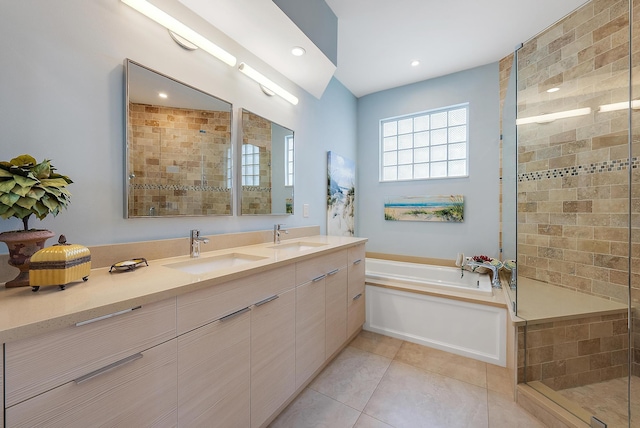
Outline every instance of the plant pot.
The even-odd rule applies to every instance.
[[[54,236],[54,233],[48,230],[37,230],[33,229],[26,231],[13,231],[0,233],[0,241],[5,242],[9,250],[9,265],[16,267],[20,270],[19,274],[13,280],[9,281],[4,285],[8,288],[17,287],[24,287],[29,286],[29,268],[31,256],[44,247],[46,240]]]

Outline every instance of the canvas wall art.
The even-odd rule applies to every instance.
[[[409,196],[390,198],[385,202],[384,209],[385,220],[396,221],[416,221],[439,222],[464,222],[464,199],[463,195],[439,195],[437,196]]]
[[[327,159],[328,181],[327,206],[327,235],[338,236],[354,236],[355,228],[355,162],[330,151],[329,150]]]

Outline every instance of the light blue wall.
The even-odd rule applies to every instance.
[[[2,57],[2,76],[0,80],[0,160],[6,160],[23,153],[30,153],[38,159],[49,158],[59,171],[75,180],[69,189],[74,194],[69,208],[58,216],[29,222],[31,227],[52,229],[56,234],[65,233],[69,242],[93,245],[189,236],[189,229],[198,228],[205,234],[270,229],[275,222],[293,226],[319,225],[325,233],[326,182],[326,152],[333,149],[354,159],[356,151],[356,98],[337,81],[332,80],[322,99],[318,100],[286,80],[237,44],[193,14],[176,0],[155,0],[156,4],[236,55],[239,61],[248,61],[301,99],[296,107],[277,97],[270,98],[263,94],[257,85],[233,68],[227,66],[202,51],[188,52],[172,41],[165,29],[117,0],[22,0],[2,3],[0,17],[0,50]],[[244,108],[296,131],[295,215],[291,216],[250,216],[123,219],[123,177],[124,81],[123,60],[129,58],[233,103],[234,109],[234,139],[238,134],[239,109]],[[0,231],[20,229],[22,224],[18,219],[0,220]],[[302,218],[302,204],[310,204],[310,217]],[[7,253],[3,244],[0,253]]]
[[[368,238],[367,251],[447,259],[455,259],[457,252],[463,252],[468,255],[479,254],[498,256],[499,212],[499,96],[498,63],[488,65],[434,79],[376,93],[360,98],[358,104],[357,209],[357,234]],[[387,118],[459,104],[469,102],[469,178],[423,180],[413,182],[379,183],[379,120]],[[416,222],[385,221],[383,211],[384,198],[397,196],[444,195],[463,194],[465,199],[465,219],[463,223]]]

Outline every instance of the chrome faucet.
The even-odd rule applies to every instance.
[[[280,244],[280,233],[283,232],[288,235],[288,230],[284,229],[281,227],[285,225],[283,224],[275,224],[274,227],[274,235],[273,233],[274,244]]]
[[[200,232],[197,229],[191,230],[190,237],[190,258],[198,258],[200,254],[200,243],[208,243],[209,239],[205,237],[200,237]]]
[[[493,272],[491,284],[493,288],[501,288],[501,283],[499,278],[498,271],[496,266],[488,263],[481,262],[477,262],[473,260],[468,260],[468,259],[464,261],[462,267],[467,266],[472,268],[481,267],[490,269]]]

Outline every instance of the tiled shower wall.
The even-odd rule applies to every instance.
[[[128,152],[130,169],[134,175],[129,182],[129,216],[162,215],[202,215],[231,213],[231,198],[229,170],[231,151],[230,133],[231,123],[230,112],[194,110],[130,103],[129,107],[130,123],[129,148]]]
[[[628,302],[629,264],[629,210],[631,206],[633,231],[632,260],[632,306],[640,305],[640,228],[640,176],[637,172],[640,162],[635,155],[639,149],[634,137],[633,156],[629,156],[629,119],[627,109],[601,113],[600,106],[629,100],[629,1],[594,0],[526,43],[518,52],[518,118],[524,118],[552,112],[588,108],[592,110],[586,115],[543,123],[526,124],[518,126],[518,274],[562,287],[624,303]],[[500,62],[500,80],[503,94],[508,80],[508,71],[513,60],[511,55]],[[640,375],[640,336],[637,332],[632,338],[635,345],[633,374]],[[640,62],[636,46],[640,46],[640,40],[634,40],[633,63]],[[640,331],[640,322],[635,309],[633,313],[634,332]],[[632,198],[629,202],[629,167],[633,172]],[[636,82],[640,73],[634,69],[632,91],[637,94]],[[634,6],[634,22],[640,23],[639,4]],[[552,87],[559,87],[560,91],[547,93]],[[634,124],[640,119],[634,111]]]
[[[259,147],[260,176],[259,179],[261,183],[257,186],[242,186],[242,191],[241,206],[242,214],[271,214],[271,159],[272,147],[271,149],[272,137],[271,122],[259,116],[247,111],[243,111],[242,116],[243,144],[250,144]]]

